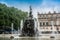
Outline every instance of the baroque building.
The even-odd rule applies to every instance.
[[[38,31],[41,33],[52,33],[54,30],[54,33],[60,33],[60,13],[56,13],[55,10],[53,13],[49,12],[45,14],[42,14],[38,13]]]

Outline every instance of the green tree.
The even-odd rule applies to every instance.
[[[22,18],[24,20],[27,16],[28,12],[25,12],[21,10],[17,10],[19,9],[13,7],[9,7],[4,4],[1,4],[0,2],[0,27],[5,26],[3,27],[9,26],[7,27],[11,27],[11,23],[15,24],[14,25],[14,27],[16,30],[19,26],[20,28],[20,22]]]

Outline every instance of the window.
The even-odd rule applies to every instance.
[[[48,26],[48,22],[46,22],[47,27]]]
[[[45,22],[40,22],[40,26],[44,26],[45,24]]]
[[[43,25],[45,25],[45,22],[43,22]]]
[[[42,26],[42,23],[40,21],[40,26]]]

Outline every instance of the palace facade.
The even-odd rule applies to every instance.
[[[60,13],[56,13],[54,10],[54,13],[49,12],[44,14],[40,13],[38,13],[38,28],[39,32],[44,33],[52,33],[54,30],[54,33],[60,33]]]

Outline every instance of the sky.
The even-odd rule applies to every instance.
[[[33,13],[32,13],[34,17],[37,17],[38,11],[41,15],[41,13],[45,14],[43,13],[48,13],[50,11],[52,13],[54,12],[52,11],[60,12],[60,0],[0,0],[0,3],[5,4],[10,7],[14,7],[22,10],[22,11],[26,11],[29,12],[29,7],[31,4],[32,8]]]

